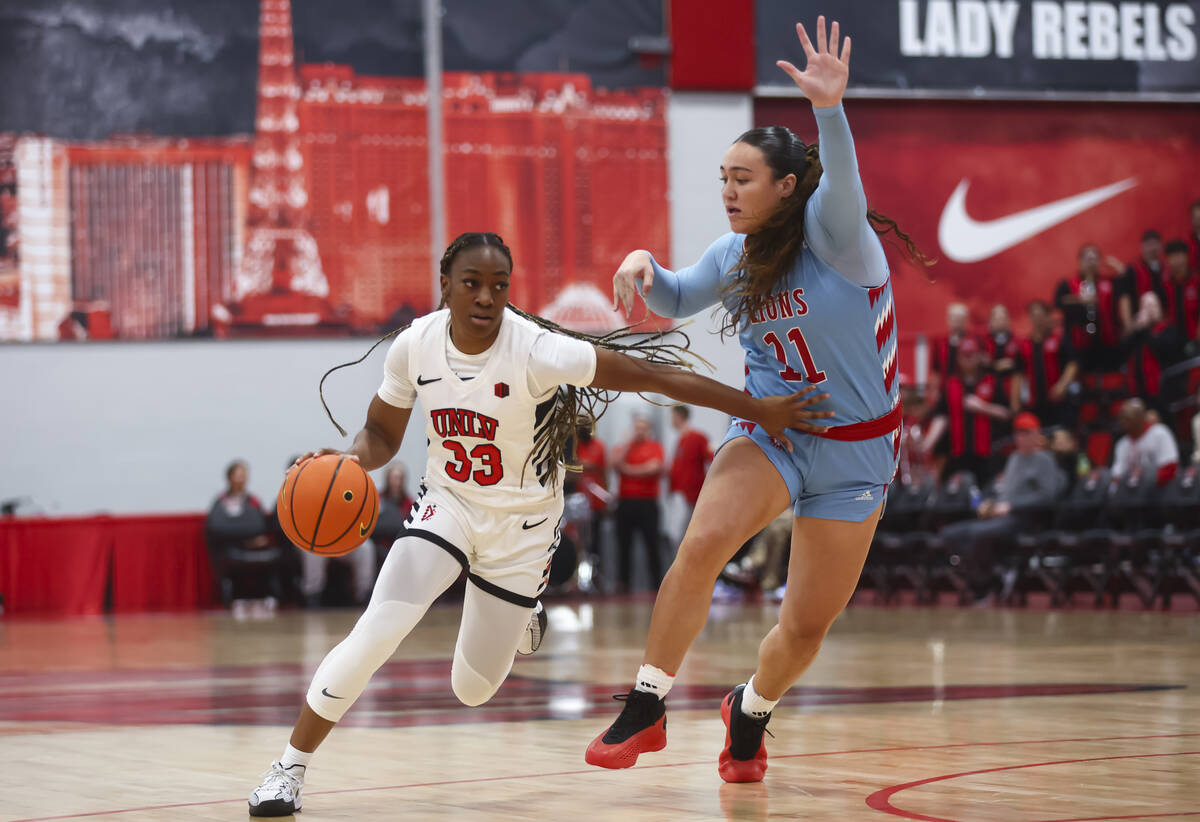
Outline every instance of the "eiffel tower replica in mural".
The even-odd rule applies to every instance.
[[[329,287],[314,238],[307,228],[309,199],[305,183],[304,162],[299,145],[297,107],[300,89],[295,65],[290,0],[261,0],[256,125],[247,217],[247,242],[234,277],[234,326],[260,331],[269,328],[293,331],[302,326],[329,326],[333,313],[328,301]]]

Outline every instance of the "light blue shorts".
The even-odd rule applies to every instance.
[[[738,437],[747,437],[759,447],[775,467],[787,485],[795,516],[851,522],[864,522],[886,499],[887,490],[896,470],[894,441],[891,435],[861,441],[841,442],[790,430],[786,433],[794,448],[790,453],[770,437],[755,423],[735,418],[729,428],[721,446]]]

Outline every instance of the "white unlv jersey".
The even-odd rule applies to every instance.
[[[529,388],[530,355],[537,338],[550,333],[511,311],[505,312],[496,341],[481,372],[469,380],[458,377],[447,362],[449,312],[445,308],[415,320],[407,333],[411,334],[407,374],[426,414],[428,457],[425,480],[429,486],[443,488],[468,501],[495,510],[542,510],[562,503],[563,470],[559,469],[556,481],[550,481],[547,460],[530,459],[537,434],[550,419],[556,403],[557,389],[537,399]]]

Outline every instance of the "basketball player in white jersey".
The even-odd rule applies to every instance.
[[[495,233],[468,233],[456,238],[441,260],[441,285],[446,308],[420,318],[394,340],[387,356],[383,382],[350,449],[344,452],[370,471],[387,464],[398,451],[417,398],[425,410],[428,459],[424,484],[403,532],[388,555],[367,608],[350,635],[328,654],[316,672],[285,753],[270,768],[249,799],[251,816],[282,816],[300,810],[304,775],[313,752],[435,600],[466,569],[468,580],[451,676],[452,691],[467,706],[488,701],[507,676],[546,583],[563,507],[561,462],[567,437],[574,432],[576,409],[570,390],[659,392],[685,403],[704,405],[756,422],[782,441],[785,427],[820,433],[822,413],[807,408],[825,397],[807,392],[758,398],[686,370],[610,351],[611,341],[588,341],[552,331],[507,308],[512,261],[509,250]]]

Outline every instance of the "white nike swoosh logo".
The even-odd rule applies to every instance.
[[[1030,238],[1137,185],[1137,179],[1132,177],[1109,185],[997,219],[984,222],[974,220],[966,213],[965,200],[970,181],[964,178],[952,193],[940,217],[938,232],[939,243],[947,257],[959,263],[975,262],[989,258]]]

